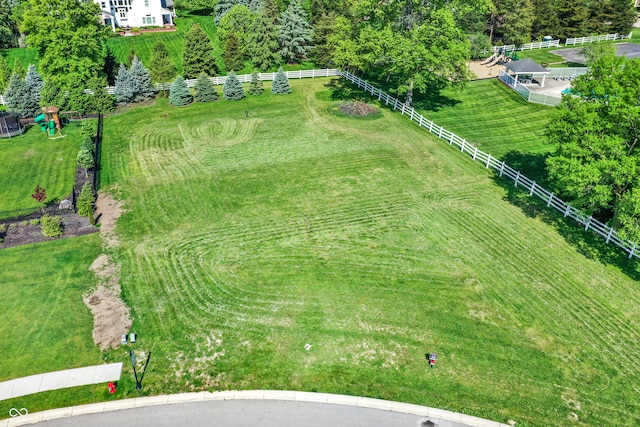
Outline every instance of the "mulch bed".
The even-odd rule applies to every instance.
[[[49,241],[54,239],[47,237],[42,234],[40,225],[22,224],[22,222],[14,222],[7,226],[6,231],[0,234],[4,241],[0,244],[0,248],[6,248],[29,244]],[[81,217],[74,213],[69,213],[60,215],[63,226],[63,235],[59,238],[66,238],[79,236],[98,232],[98,228],[90,224],[88,218]]]

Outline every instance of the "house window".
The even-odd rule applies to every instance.
[[[145,15],[147,16],[143,17],[143,23],[147,25],[152,25],[156,23],[156,21],[155,17],[151,17],[151,15]]]
[[[106,7],[106,2],[101,2],[101,6],[104,10]]]
[[[145,0],[145,7],[149,7],[149,0]]]
[[[127,19],[127,11],[125,8],[121,8],[120,10],[119,8],[119,16],[121,21],[126,21]]]

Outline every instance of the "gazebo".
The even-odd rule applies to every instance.
[[[538,80],[541,87],[544,87],[545,80],[549,72],[539,64],[528,58],[525,59],[514,61],[507,64],[506,69],[509,74],[514,77],[516,82],[518,82],[520,76],[521,78],[520,83],[524,84],[528,80],[532,80],[535,78],[542,77],[542,81]]]

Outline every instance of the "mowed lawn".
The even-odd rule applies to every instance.
[[[124,298],[132,308],[140,351],[154,350],[144,386],[145,393],[232,389],[293,389],[376,397],[444,408],[520,425],[637,425],[640,421],[637,384],[640,380],[640,320],[637,315],[640,298],[638,284],[618,268],[585,258],[552,227],[504,200],[505,192],[482,167],[393,112],[385,111],[383,118],[365,121],[329,115],[328,79],[292,81],[293,95],[277,97],[272,95],[177,108],[162,101],[105,120],[103,184],[124,200],[126,211],[118,224]],[[439,353],[437,367],[429,370],[424,356],[429,352]]]
[[[31,197],[37,184],[46,189],[47,197],[47,202],[55,203],[70,195],[74,184],[76,165],[76,157],[82,141],[79,124],[74,123],[63,128],[66,137],[50,140],[45,133],[40,131],[38,126],[31,126],[25,134],[12,138],[0,138],[0,210],[0,219],[11,217],[37,210],[40,205]]]
[[[452,101],[450,106],[446,106],[433,111],[427,111],[423,113],[429,119],[466,139],[493,156],[500,157],[511,151],[542,154],[552,151],[554,147],[546,143],[544,137],[544,130],[554,111],[553,107],[530,103],[522,99],[518,94],[495,79],[470,82],[461,92],[447,91],[443,94]]]

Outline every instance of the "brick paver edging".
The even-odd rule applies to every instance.
[[[506,424],[440,409],[410,404],[363,397],[318,393],[293,391],[252,390],[244,391],[198,392],[127,399],[63,408],[39,412],[0,421],[0,427],[21,426],[59,418],[98,413],[141,407],[204,401],[227,400],[284,400],[336,404],[362,407],[436,418],[459,423],[474,427],[512,427]]]

